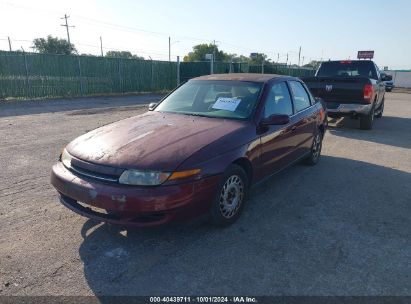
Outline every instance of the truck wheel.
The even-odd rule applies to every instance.
[[[384,97],[378,110],[377,114],[374,116],[377,118],[381,118],[383,114],[384,109],[385,97]]]
[[[319,129],[318,131],[314,138],[309,156],[305,159],[305,163],[312,166],[317,164],[319,160],[321,154],[322,142],[323,135]]]
[[[210,211],[212,225],[222,227],[230,225],[238,219],[240,215],[247,197],[248,191],[248,181],[246,173],[239,165],[231,164],[226,170],[222,178],[214,201]]]
[[[373,125],[375,113],[375,107],[374,104],[369,114],[365,115],[360,118],[360,128],[364,130],[371,130]]]

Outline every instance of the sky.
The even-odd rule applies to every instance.
[[[0,50],[9,50],[8,37],[10,37],[13,51],[22,48],[29,52],[33,39],[50,35],[67,39],[66,28],[61,26],[65,20],[59,19],[66,14],[70,16],[68,23],[76,27],[70,29],[71,41],[80,53],[100,55],[100,36],[102,37],[103,51],[116,50],[127,50],[137,55],[158,60],[168,60],[168,37],[171,37],[171,50],[172,60],[176,60],[176,56],[182,57],[192,50],[193,46],[200,43],[211,43],[215,40],[219,48],[226,52],[248,56],[253,52],[266,53],[273,61],[285,62],[288,54],[288,63],[298,63],[298,53],[301,45],[301,62],[307,63],[311,60],[346,59],[355,59],[358,50],[375,50],[374,60],[380,67],[387,66],[391,69],[411,69],[411,0],[347,0],[343,1],[323,0],[301,0],[297,1],[271,0],[166,0],[71,0],[67,1],[53,0],[0,0]]]

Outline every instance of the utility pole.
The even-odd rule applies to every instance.
[[[210,69],[210,74],[214,74],[214,62],[215,58],[214,60],[214,54],[212,54]]]
[[[213,62],[215,60],[216,50],[216,43],[214,42],[216,42],[214,39],[213,43],[214,47],[213,52]]]
[[[67,19],[71,16],[67,16],[65,13],[64,17],[60,18],[61,19],[65,19],[65,24],[63,24],[60,26],[66,27],[67,35],[67,37],[69,45],[71,44],[70,39],[69,31],[69,27],[73,27],[73,28],[76,26],[69,26],[68,23]]]
[[[169,35],[168,40],[168,48],[169,58],[169,62],[171,62],[171,38]]]
[[[301,46],[300,45],[299,52],[299,57],[298,62],[298,66],[300,66],[301,50]]]
[[[181,85],[180,84],[180,56],[177,56],[177,86]]]
[[[102,42],[102,38],[100,35],[100,42],[101,56],[102,58],[104,56]]]
[[[277,53],[277,65],[279,62],[279,53]]]
[[[8,37],[9,49],[10,53],[12,50],[11,41],[9,35]]]
[[[286,66],[288,63],[288,56],[289,56],[287,52],[286,62]]]

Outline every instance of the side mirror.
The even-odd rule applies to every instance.
[[[391,81],[392,79],[392,75],[384,74],[386,73],[381,73],[381,81]]]
[[[158,104],[158,103],[153,102],[149,104],[148,109],[149,111],[153,111],[156,107]]]
[[[276,125],[284,125],[289,123],[290,121],[290,119],[288,115],[277,114],[273,114],[266,118],[261,121],[261,125],[263,126]]]

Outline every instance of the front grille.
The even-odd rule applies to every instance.
[[[119,178],[124,171],[124,169],[120,168],[103,165],[90,162],[80,159],[71,155],[71,164],[69,168],[66,168],[74,174],[80,177],[84,178],[97,180],[105,182],[114,183],[118,183]]]
[[[71,172],[77,175],[84,177],[98,180],[107,182],[116,183],[118,182],[118,177],[116,176],[99,173],[87,170],[74,165],[72,165],[69,169]]]

